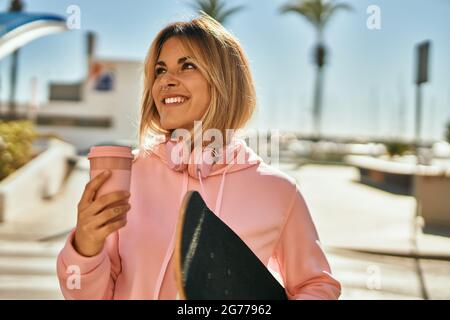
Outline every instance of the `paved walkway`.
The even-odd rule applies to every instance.
[[[56,266],[55,262],[58,253],[63,244],[64,240],[60,239],[59,240],[50,242],[24,241],[14,241],[0,240],[0,299],[63,299],[59,289],[59,286],[56,275]]]
[[[334,273],[343,285],[342,299],[450,299],[450,238],[418,232],[415,241],[413,224],[415,213],[415,201],[413,197],[396,195],[358,183],[358,171],[352,167],[336,166],[310,165],[298,167],[293,164],[286,164],[280,167],[284,171],[294,176],[309,207]],[[443,260],[410,258],[413,256],[424,256],[440,258]]]

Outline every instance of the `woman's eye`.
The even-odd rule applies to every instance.
[[[196,69],[196,66],[194,64],[190,63],[185,63],[182,65],[182,69]],[[155,69],[155,75],[158,76],[164,72],[165,72],[165,69],[163,68],[159,68]]]
[[[194,69],[196,68],[194,64],[190,63],[184,63],[183,66],[183,68],[187,66],[191,66],[193,70]],[[189,69],[191,69],[190,67]]]
[[[162,70],[163,71],[165,70],[162,68],[158,68],[155,70],[155,74],[157,75],[161,74]]]

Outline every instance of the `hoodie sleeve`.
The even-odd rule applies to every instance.
[[[282,277],[286,292],[289,300],[334,299],[338,299],[340,295],[341,289],[340,283],[332,276],[330,267],[323,251],[320,246],[319,239],[317,232],[305,201],[298,188],[296,187],[294,193],[281,233],[272,258],[275,261],[274,268]]]
[[[72,242],[74,237],[75,229],[70,234],[63,248],[59,254],[57,260],[57,273],[62,293],[66,299],[75,300],[81,299],[84,300],[90,300],[113,299],[115,282],[121,270],[121,266],[120,257],[118,251],[118,232],[115,232],[108,236],[102,251],[98,255],[91,257],[86,257],[79,254],[74,248]]]

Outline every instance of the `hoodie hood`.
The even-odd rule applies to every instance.
[[[230,173],[242,170],[260,163],[263,161],[251,148],[249,148],[244,140],[240,138],[234,138],[228,145],[219,150],[217,160],[212,166],[210,171],[206,177],[223,174],[225,172]],[[170,167],[170,155],[167,150],[166,145],[167,141],[163,141],[154,145],[154,146],[150,148],[150,152],[156,155],[163,162]],[[175,170],[183,172],[186,170],[190,177],[197,179],[203,178],[196,173],[196,164],[201,163],[201,161],[193,161],[197,158],[200,159],[201,152],[192,151],[190,155],[189,160],[187,164],[187,168],[183,170]]]

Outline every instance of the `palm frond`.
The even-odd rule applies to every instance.
[[[242,10],[246,6],[238,6],[228,9],[225,8],[226,2],[222,0],[197,0],[190,6],[202,14],[206,14],[213,18],[220,23],[223,24],[229,17]]]
[[[280,12],[283,13],[294,12],[302,16],[308,21],[321,33],[323,29],[327,23],[336,11],[343,10],[347,10],[349,11],[353,9],[349,4],[345,3],[335,3],[334,0],[327,1],[325,0],[297,0],[297,3],[284,5],[280,8]]]
[[[280,12],[283,13],[287,13],[292,12],[297,13],[304,17],[305,18],[311,23],[316,26],[318,26],[318,20],[313,11],[303,6],[293,5],[285,5],[280,8]]]
[[[237,6],[224,11],[219,12],[216,20],[223,24],[224,23],[228,20],[229,17],[242,10],[246,7],[242,5],[241,6]]]
[[[322,27],[326,27],[325,26],[329,21],[332,16],[334,16],[337,11],[353,11],[353,7],[350,5],[346,3],[339,3],[337,4],[329,3],[329,7],[324,10],[324,11],[322,19]]]

